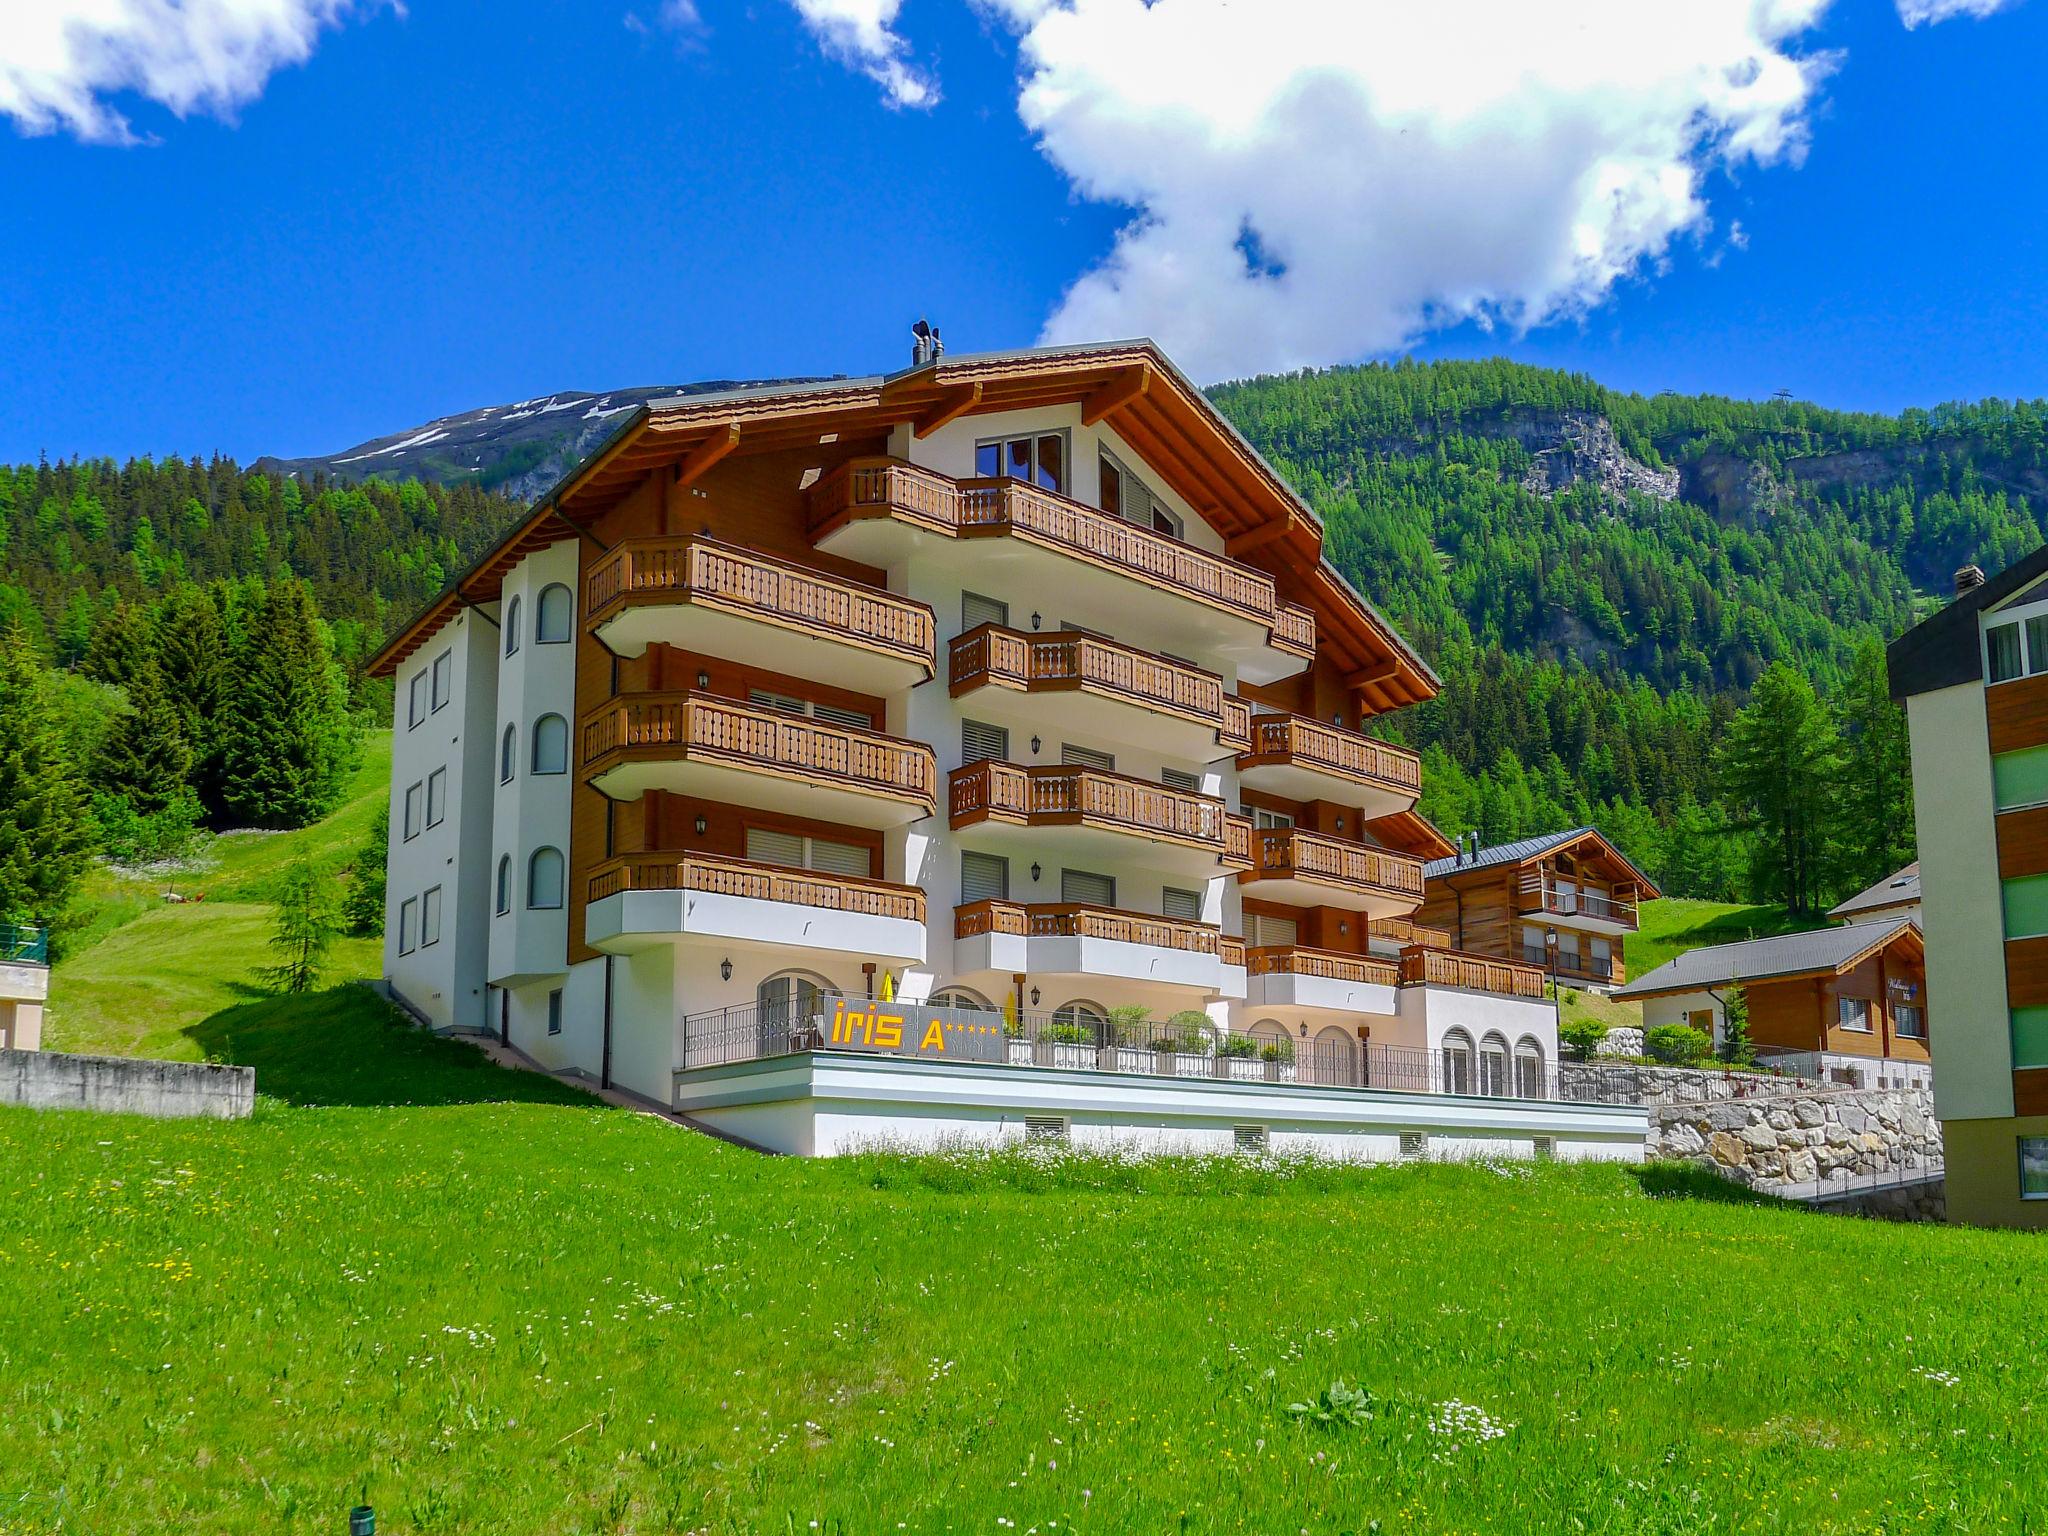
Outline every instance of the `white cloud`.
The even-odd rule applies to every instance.
[[[380,6],[384,0],[0,0],[0,112],[32,136],[65,130],[88,142],[131,143],[137,138],[126,116],[108,98],[128,91],[160,104],[181,117],[201,113],[227,118],[260,94],[274,70],[306,61],[321,30]]]
[[[789,0],[826,52],[853,65],[879,84],[889,105],[924,109],[936,104],[940,97],[934,78],[909,64],[907,43],[894,28],[902,0]]]
[[[1957,18],[1982,19],[2017,5],[2020,0],[1896,0],[1896,9],[1903,22],[1909,29]]]

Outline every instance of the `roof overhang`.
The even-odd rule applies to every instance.
[[[1845,975],[1887,949],[1900,948],[1916,961],[1925,962],[1924,935],[1910,919],[1899,919],[1897,924],[1848,957],[1832,966],[1799,966],[1777,971],[1766,970],[1737,976],[1697,978],[1686,982],[1654,986],[1646,985],[1656,972],[1615,990],[1612,996],[1630,1000],[1709,992],[1737,985],[1774,984],[1805,980],[1827,980]]]

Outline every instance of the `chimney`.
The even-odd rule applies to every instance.
[[[1986,578],[1981,568],[1974,564],[1965,564],[1954,573],[1954,593],[1960,596],[1984,584]]]
[[[912,328],[913,341],[912,367],[922,367],[934,362],[943,354],[943,343],[938,330],[921,317]]]

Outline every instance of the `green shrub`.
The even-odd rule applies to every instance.
[[[1237,1059],[1253,1058],[1260,1054],[1260,1042],[1247,1035],[1229,1034],[1220,1043],[1218,1054],[1223,1057]]]
[[[1258,1054],[1261,1060],[1272,1062],[1292,1063],[1296,1057],[1292,1039],[1283,1037],[1276,1040],[1269,1040],[1260,1043]]]
[[[1056,1021],[1039,1030],[1039,1040],[1057,1044],[1078,1044],[1089,1043],[1093,1037],[1093,1031],[1085,1024],[1078,1020]]]
[[[1129,1045],[1146,1045],[1151,1043],[1150,1010],[1142,1005],[1121,1005],[1110,1010],[1109,1017],[1112,1038]]]
[[[1571,1059],[1578,1061],[1590,1061],[1609,1032],[1609,1026],[1597,1020],[1582,1018],[1563,1024],[1559,1030],[1560,1042]]]
[[[1688,1025],[1671,1024],[1658,1026],[1646,1031],[1645,1047],[1652,1059],[1664,1065],[1690,1065],[1706,1059],[1711,1055],[1711,1041],[1705,1033]]]
[[[1753,1066],[1756,1061],[1755,1048],[1748,1031],[1748,1009],[1745,991],[1738,982],[1727,991],[1723,1005],[1723,1027],[1719,1055],[1724,1063],[1735,1066]]]

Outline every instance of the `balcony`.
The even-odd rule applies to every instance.
[[[950,691],[954,697],[972,696],[976,716],[1020,730],[1069,731],[1152,744],[1165,754],[1194,761],[1212,761],[1248,746],[1249,707],[1226,692],[1218,674],[1092,635],[1068,631],[1032,634],[985,624],[954,639],[949,650]]]
[[[1420,901],[1423,893],[1422,863],[1410,856],[1293,827],[1257,830],[1252,839],[1252,867],[1238,875],[1246,895],[1301,906],[1320,906],[1365,913],[1374,920],[1408,914]]]
[[[0,965],[36,966],[46,968],[49,964],[48,932],[45,926],[37,924],[0,923]]]
[[[1521,877],[1517,905],[1518,912],[1527,917],[1538,917],[1552,925],[1591,933],[1618,935],[1638,930],[1637,903],[1632,899],[1558,880],[1554,874],[1540,867],[1526,870]]]
[[[1298,801],[1331,800],[1360,807],[1367,820],[1407,810],[1416,803],[1422,782],[1419,755],[1356,732],[1297,715],[1261,715],[1253,718],[1251,746],[1236,759],[1240,781],[1245,787]]]
[[[652,789],[866,828],[888,828],[935,814],[937,762],[931,749],[923,744],[695,693],[654,693],[621,697],[597,707],[584,723],[583,760],[586,781],[612,799],[631,800]]]
[[[1302,1008],[1348,1014],[1391,1014],[1395,1011],[1400,969],[1395,962],[1374,957],[1289,946],[1267,946],[1247,950],[1247,1002],[1250,1007]]]
[[[1316,623],[1308,610],[1281,602],[1271,575],[1019,480],[956,480],[894,459],[849,460],[808,491],[811,541],[822,549],[873,565],[898,565],[914,550],[971,590],[1042,590],[1042,605],[1056,620],[1124,636],[1153,651],[1226,659],[1244,679],[1260,684],[1298,673],[1314,656]]]
[[[968,846],[1057,867],[1064,863],[1113,870],[1132,861],[1151,869],[1201,880],[1249,862],[1250,829],[1243,819],[1229,815],[1220,800],[1101,770],[1070,765],[1027,767],[985,760],[954,770],[948,779],[951,827],[969,833]]]
[[[1220,992],[1226,984],[1223,937],[1216,927],[1190,921],[1080,904],[1024,904],[1002,901],[982,901],[959,906],[955,912],[955,971],[961,975],[1109,977],[1210,994]]]
[[[818,951],[921,964],[925,957],[925,895],[920,888],[704,855],[648,853],[613,859],[598,866],[589,880],[585,930],[592,945],[607,952],[628,953],[660,944],[698,940],[737,947]]]
[[[1447,949],[1451,947],[1451,935],[1448,930],[1416,922],[1412,917],[1398,916],[1370,920],[1369,937],[1376,953],[1388,950],[1395,952],[1410,945]]]
[[[613,654],[636,658],[656,641],[703,653],[746,659],[751,665],[860,692],[882,694],[914,686],[935,675],[935,627],[929,607],[871,587],[702,537],[677,536],[627,540],[597,561],[586,581],[586,613],[591,631]]]
[[[1404,950],[1400,958],[1400,978],[1402,986],[1421,985],[1487,992],[1506,996],[1539,999],[1546,995],[1546,977],[1542,971],[1532,966],[1454,951],[1417,947]]]
[[[1582,982],[1601,987],[1621,986],[1627,976],[1620,954],[1611,954],[1604,959],[1593,955],[1567,952],[1560,947],[1554,963],[1545,945],[1525,943],[1522,947],[1522,959],[1525,964],[1539,968],[1548,976],[1553,972],[1559,980]]]

